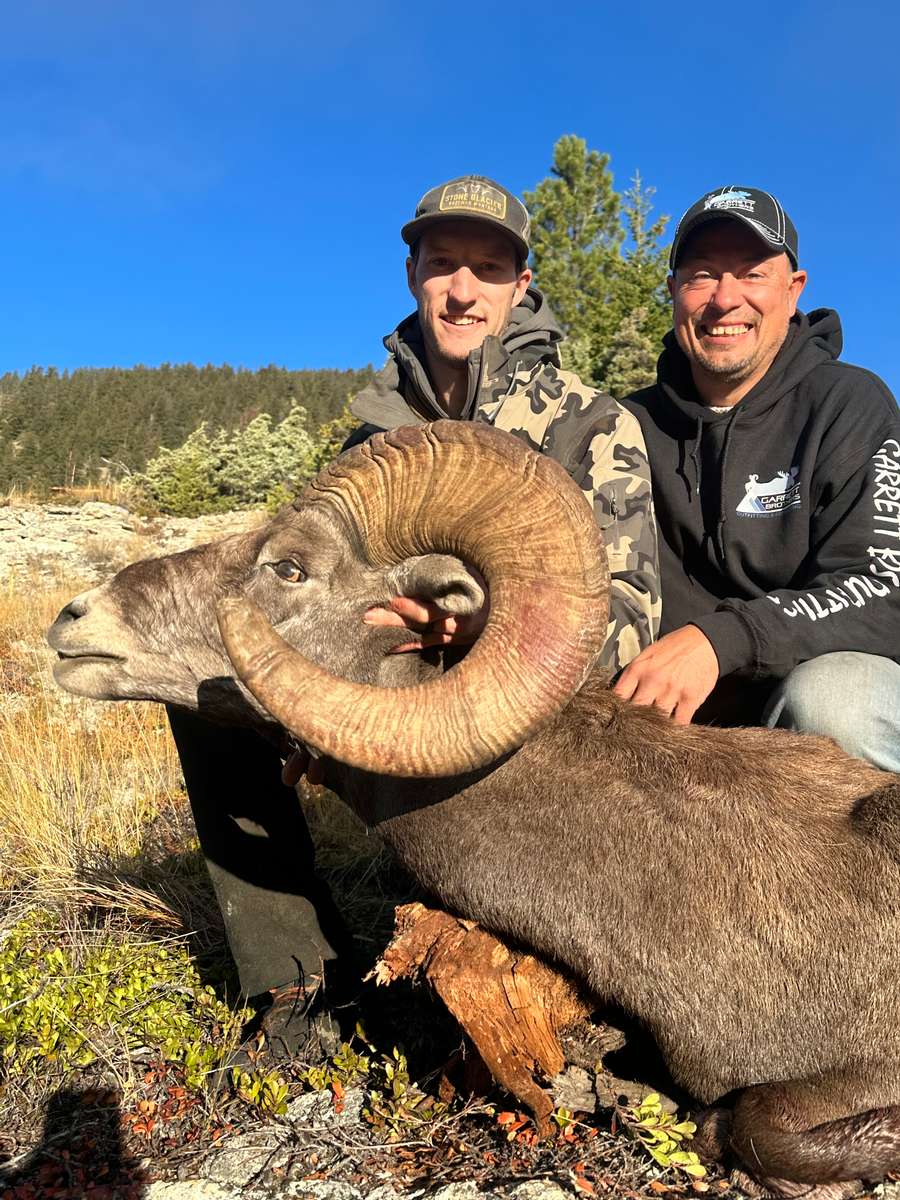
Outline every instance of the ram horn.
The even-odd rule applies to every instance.
[[[559,465],[488,425],[445,421],[379,434],[335,460],[310,483],[297,504],[323,503],[339,514],[360,555],[378,568],[393,565],[411,556],[433,552],[455,554],[482,572],[490,590],[491,612],[482,635],[462,662],[436,679],[415,687],[385,688],[345,681],[316,666],[278,637],[254,602],[234,596],[219,601],[218,620],[226,648],[241,680],[266,710],[303,742],[340,761],[371,772],[400,776],[449,776],[480,768],[520,745],[574,695],[591,668],[607,631],[609,575],[601,536],[584,495]]]

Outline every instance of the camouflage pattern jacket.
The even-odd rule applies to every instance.
[[[557,344],[563,337],[540,292],[530,287],[501,337],[490,337],[469,356],[469,390],[461,419],[486,421],[521,438],[532,448],[553,458],[563,466],[586,494],[604,535],[612,578],[610,623],[601,662],[611,670],[620,670],[657,636],[661,614],[657,538],[646,449],[638,420],[610,397],[582,383],[575,374],[561,369]],[[352,400],[351,411],[364,424],[348,440],[347,447],[364,440],[376,431],[448,417],[429,380],[418,316],[413,313],[383,340],[391,358],[375,380]]]

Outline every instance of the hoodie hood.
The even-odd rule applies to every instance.
[[[821,308],[808,315],[799,312],[791,319],[785,341],[762,380],[737,404],[723,412],[716,412],[701,400],[693,381],[689,360],[678,344],[673,330],[664,337],[664,351],[657,364],[658,394],[668,402],[659,413],[660,424],[680,445],[685,476],[691,480],[691,491],[701,509],[709,544],[721,568],[725,567],[727,552],[725,543],[726,509],[725,493],[732,457],[740,469],[744,455],[739,451],[733,456],[733,447],[741,442],[740,434],[766,419],[781,399],[794,392],[803,379],[817,367],[838,357],[842,344],[841,322],[835,311]]]
[[[449,415],[436,395],[427,370],[423,335],[417,312],[413,312],[382,340],[391,357],[373,381],[355,397],[350,406],[353,415],[368,425],[384,428],[445,418]],[[519,305],[512,309],[508,323],[502,335],[488,337],[481,346],[470,353],[468,363],[469,387],[463,418],[473,417],[482,380],[530,368],[542,361],[560,365],[558,345],[564,335],[540,291],[530,287]]]
[[[839,316],[834,310],[822,308],[807,314],[798,311],[791,320],[786,338],[765,376],[727,413],[715,413],[702,401],[693,382],[689,360],[678,344],[674,331],[669,331],[663,340],[664,350],[657,363],[658,392],[672,405],[674,411],[694,428],[699,423],[714,423],[733,418],[742,424],[762,418],[781,398],[793,391],[803,378],[820,365],[838,358],[842,348],[842,332]]]

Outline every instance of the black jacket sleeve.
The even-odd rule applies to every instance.
[[[709,639],[718,655],[722,675],[750,666],[755,674],[782,677],[800,663],[832,651],[851,650],[897,659],[900,654],[900,416],[877,429],[867,450],[821,470],[828,483],[820,483],[817,507],[810,520],[810,551],[790,585],[751,600],[728,599],[720,603],[715,611],[692,621]]]

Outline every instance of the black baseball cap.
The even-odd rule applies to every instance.
[[[670,253],[669,264],[670,270],[674,270],[687,237],[699,227],[714,220],[731,219],[740,221],[757,234],[760,239],[774,251],[781,251],[787,254],[795,271],[798,267],[798,238],[796,228],[777,199],[769,193],[756,188],[733,185],[727,185],[706,194],[686,211],[677,226]]]
[[[530,217],[523,203],[508,190],[489,178],[477,175],[465,175],[439,185],[426,192],[417,204],[414,218],[402,227],[401,236],[408,245],[413,245],[427,229],[439,222],[454,219],[477,221],[495,226],[510,238],[523,260],[527,259],[529,252]]]

